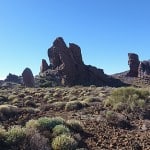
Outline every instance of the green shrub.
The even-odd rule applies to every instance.
[[[29,120],[26,124],[26,128],[29,129],[37,129],[39,126],[39,124],[37,120],[34,120],[33,119]]]
[[[144,108],[146,105],[149,94],[149,92],[144,90],[136,89],[137,88],[127,87],[126,88],[122,87],[124,88],[119,88],[114,90],[108,98],[108,99],[104,101],[104,105],[106,106],[110,106],[115,110],[121,111],[126,110],[135,110],[135,108]]]
[[[69,101],[71,102],[67,102],[65,108],[65,110],[70,111],[74,110],[78,110],[82,108],[82,103],[81,103],[77,101]]]
[[[61,125],[57,125],[53,128],[52,132],[53,130],[53,135],[56,136],[60,135],[61,134],[70,134],[70,132],[69,128],[65,127],[67,126]]]
[[[71,129],[78,132],[83,131],[83,124],[78,120],[70,119],[72,120],[69,120],[66,122],[70,129]]]
[[[52,146],[53,150],[75,150],[76,149],[78,144],[75,139],[70,136],[63,134],[59,136],[58,136],[55,138],[54,138],[52,142]]]
[[[14,144],[19,143],[25,138],[26,134],[25,133],[25,129],[20,127],[21,126],[13,126],[8,130],[7,135],[7,143],[10,144]]]
[[[42,130],[47,130],[52,129],[52,122],[51,118],[46,117],[42,117],[38,119],[39,128]]]
[[[59,117],[51,118],[45,117],[40,118],[38,119],[39,127],[41,130],[49,130],[53,129],[56,125],[64,124],[65,121],[61,118]]]

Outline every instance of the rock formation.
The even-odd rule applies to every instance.
[[[31,69],[27,68],[26,67],[22,74],[24,84],[26,85],[24,86],[30,87],[34,87],[35,83],[34,85],[34,77],[32,72]]]
[[[21,83],[21,78],[20,80],[19,76],[9,73],[5,80],[5,82],[12,82],[17,83]]]
[[[82,85],[86,86],[91,85],[95,85],[100,86],[107,85],[115,83],[120,83],[114,79],[114,80],[110,77],[105,74],[104,75],[103,69],[98,69],[95,67],[89,65],[85,65],[82,59],[81,50],[79,46],[70,42],[69,47],[67,47],[63,39],[64,38],[58,37],[53,43],[52,47],[48,49],[48,55],[50,63],[50,64],[47,70],[43,72],[42,68],[39,76],[44,77],[49,80],[56,80],[57,83],[59,83],[59,85],[66,85],[70,86],[77,85]]]
[[[42,62],[40,68],[40,72],[42,72],[46,71],[49,67],[45,59],[42,59]]]
[[[150,60],[146,61],[139,61],[139,58],[137,54],[133,53],[128,53],[128,57],[129,57],[128,63],[130,68],[129,73],[128,71],[127,76],[132,77],[138,77],[143,78],[150,75]]]
[[[142,77],[150,76],[150,60],[146,60],[148,61],[141,61],[138,68],[138,77],[144,78]]]
[[[129,72],[128,72],[127,76],[133,77],[137,77],[138,75],[138,68],[140,63],[138,55],[134,53],[128,53],[128,59],[129,57],[128,62],[128,64],[130,68]]]

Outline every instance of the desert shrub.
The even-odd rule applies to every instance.
[[[6,140],[6,130],[2,127],[4,126],[0,126],[0,147],[4,145]]]
[[[52,118],[53,128],[57,125],[65,124],[65,120],[63,118],[59,117],[54,117]]]
[[[149,94],[149,92],[147,91],[134,88],[130,87],[125,88],[123,87],[124,88],[119,88],[113,91],[110,96],[109,96],[107,100],[104,101],[104,105],[107,106],[113,106],[111,107],[115,110],[121,111],[126,110],[135,110],[135,108],[144,108],[146,105]]]
[[[42,98],[45,100],[49,100],[50,99],[50,95],[48,94],[47,94]]]
[[[26,96],[25,95],[24,100],[32,100],[34,98],[31,96]]]
[[[35,107],[36,107],[36,105],[34,101],[32,100],[26,100],[24,104],[26,105],[24,106]]]
[[[52,105],[58,109],[64,109],[64,108],[66,104],[66,102],[54,102]]]
[[[121,128],[125,129],[129,129],[133,127],[132,126],[125,116],[119,113],[117,113],[113,111],[107,111],[106,114],[106,119],[108,123],[108,124]]]
[[[26,128],[29,129],[37,129],[39,126],[39,124],[37,120],[34,120],[33,119],[29,120],[26,124]]]
[[[39,118],[38,121],[39,125],[39,129],[44,130],[49,130],[53,129],[56,125],[64,124],[65,121],[63,121],[65,120],[59,117],[51,118],[45,117],[41,117],[43,118]]]
[[[36,130],[32,129],[28,129],[26,133],[27,135],[27,143],[25,143],[25,148],[28,150],[28,149],[33,150],[51,150],[49,144],[48,145],[49,140],[42,135]]]
[[[53,135],[56,136],[60,135],[61,134],[70,134],[70,132],[69,128],[65,127],[67,126],[61,125],[57,125],[53,128],[52,132],[53,130]]]
[[[83,124],[78,120],[70,119],[72,120],[67,120],[67,122],[66,122],[69,128],[75,131],[79,132],[83,131]]]
[[[84,101],[88,103],[93,102],[100,102],[100,98],[98,97],[89,97],[84,100]]]
[[[33,114],[34,113],[40,112],[40,109],[31,107],[25,107],[21,109],[25,111],[25,112]]]
[[[82,106],[83,106],[81,102],[75,101],[69,101],[71,102],[67,102],[65,108],[65,110],[70,111],[74,110],[78,110],[82,108]]]
[[[8,102],[9,100],[5,97],[0,95],[0,103],[4,102]]]
[[[18,96],[16,95],[9,95],[8,98],[10,100],[12,100],[16,98]]]
[[[46,117],[42,117],[38,119],[39,128],[43,130],[47,130],[52,129],[52,122],[51,118]]]
[[[2,114],[7,116],[11,116],[18,113],[18,107],[11,105],[0,105],[0,113],[2,113]]]
[[[78,144],[75,139],[70,136],[63,134],[59,136],[58,136],[55,138],[54,138],[52,142],[52,146],[53,150],[75,150],[76,149]]]
[[[106,114],[106,119],[109,120],[114,120],[115,117],[116,119],[116,113],[113,111],[107,111]]]
[[[25,138],[26,134],[25,133],[25,129],[20,127],[21,126],[13,126],[8,130],[7,135],[7,143],[10,144],[15,144],[19,143]]]

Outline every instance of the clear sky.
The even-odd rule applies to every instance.
[[[60,36],[63,37],[66,43],[72,42],[80,46],[85,64],[90,64],[99,68],[103,68],[105,73],[110,74],[116,73],[128,70],[127,60],[128,62],[127,52],[133,52],[139,54],[140,60],[149,59],[150,57],[149,53],[150,47],[150,0],[0,0],[0,78],[4,78],[9,72],[20,76],[25,67],[30,67],[35,75],[38,74],[40,69],[41,59],[44,58],[48,61],[47,50],[52,44],[55,38]]]

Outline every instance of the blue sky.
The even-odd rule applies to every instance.
[[[48,61],[47,50],[52,44],[55,38],[60,36],[63,37],[66,43],[72,42],[75,43],[81,47],[83,58],[85,64],[90,64],[99,68],[103,68],[105,73],[111,74],[128,70],[127,60],[128,62],[127,52],[133,52],[139,54],[140,60],[149,59],[150,39],[150,0],[0,0],[0,78],[4,78],[9,72],[15,74],[20,75],[25,67],[30,67],[35,75],[38,74],[40,69],[41,59],[44,58]]]

